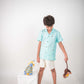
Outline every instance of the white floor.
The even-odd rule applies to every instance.
[[[79,74],[75,74],[74,71],[68,78],[64,79],[66,78],[63,78],[63,74],[61,73],[56,72],[57,74],[57,79],[56,77],[57,81],[57,84],[83,84],[84,83],[84,79],[81,75],[80,77]],[[8,72],[2,73],[0,72],[0,84],[18,84],[17,81],[17,75],[18,74],[9,72],[7,73]],[[42,79],[42,83],[40,84],[53,84],[53,80],[51,72],[47,69],[45,69],[43,75]],[[39,69],[38,71],[37,69],[35,73],[38,74]]]
[[[62,76],[62,74],[57,74],[57,84],[83,84],[83,78],[79,78],[77,75],[73,75],[73,74],[68,77],[69,78],[64,79]],[[12,77],[6,76],[8,75],[2,76],[0,74],[0,84],[17,84],[17,77],[15,76],[10,76]],[[52,75],[50,73],[46,73],[46,70],[43,75],[42,82],[41,84],[53,84],[53,82]]]
[[[74,77],[70,78],[72,77],[68,77],[67,79],[63,79],[61,76],[57,76],[57,84],[83,84],[80,79],[79,81],[78,78]],[[45,80],[45,77],[43,81],[42,79],[42,84],[53,84],[53,81],[51,80]]]
[[[71,75],[67,78],[63,78],[62,74],[57,74],[57,84],[83,84],[83,79],[79,78],[77,75],[76,73],[76,75],[74,74]],[[42,79],[42,84],[53,84],[53,82],[52,75],[50,73],[46,73],[47,75],[45,77],[45,72]]]

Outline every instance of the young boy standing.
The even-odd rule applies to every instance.
[[[60,33],[57,29],[53,28],[53,26],[55,23],[54,17],[50,15],[47,15],[49,16],[45,16],[43,19],[43,22],[46,27],[45,29],[41,30],[37,39],[39,41],[38,45],[37,58],[37,62],[40,63],[40,69],[38,75],[38,84],[41,84],[41,80],[43,75],[43,72],[46,66],[48,66],[49,69],[52,73],[53,80],[54,84],[56,84],[56,75],[55,64],[54,63],[56,59],[55,57],[56,55],[56,50],[57,42],[63,52],[65,57],[64,59],[66,63],[68,61],[68,57],[64,47],[62,43],[63,39]]]

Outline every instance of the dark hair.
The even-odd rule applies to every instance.
[[[53,16],[49,15],[47,17],[46,15],[43,19],[43,21],[44,25],[51,26],[56,23],[55,22],[55,21]]]

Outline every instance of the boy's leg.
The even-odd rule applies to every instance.
[[[41,67],[40,68],[38,75],[38,84],[41,84],[42,76],[43,76],[43,72],[45,68]]]
[[[56,84],[56,76],[55,65],[55,61],[50,60],[46,60],[46,64],[51,71],[52,73],[53,80],[54,84]]]
[[[43,72],[45,68],[46,64],[45,65],[45,60],[44,59],[40,59],[40,67],[38,75],[38,84],[41,84],[42,76],[43,76]]]
[[[56,72],[55,68],[51,70],[54,83],[55,84],[56,84]]]

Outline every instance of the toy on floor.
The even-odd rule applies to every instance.
[[[29,62],[27,67],[26,68],[24,72],[25,75],[32,75],[33,71],[33,66],[35,66],[34,62],[36,61],[34,60],[30,62]]]
[[[72,74],[70,70],[68,68],[68,63],[66,61],[66,69],[64,71],[63,77],[66,78],[70,75],[68,74]]]

